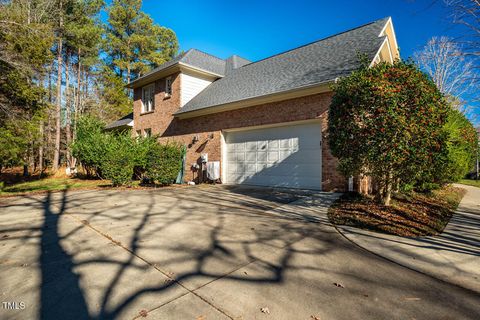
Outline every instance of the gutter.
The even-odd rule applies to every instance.
[[[204,115],[217,113],[232,110],[244,108],[257,105],[291,99],[320,93],[331,92],[330,85],[336,83],[339,79],[337,76],[336,78],[318,83],[299,87],[269,94],[251,97],[222,104],[210,106],[195,110],[189,111],[184,111],[180,110],[173,114],[176,118],[183,119]]]

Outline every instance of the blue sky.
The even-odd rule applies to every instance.
[[[258,60],[272,55],[387,16],[392,16],[403,58],[409,57],[433,36],[448,35],[454,34],[457,30],[453,30],[448,18],[448,12],[441,0],[421,0],[345,1],[341,0],[331,1],[270,1],[215,1],[211,0],[195,1],[167,1],[144,0],[143,9],[154,18],[155,22],[175,30],[182,49],[196,48],[223,58],[236,54],[251,60]]]

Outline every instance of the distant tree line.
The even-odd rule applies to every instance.
[[[0,169],[9,165],[24,165],[26,175],[31,170],[43,170],[48,166],[56,170],[64,163],[71,165],[75,162],[69,151],[69,146],[75,138],[77,122],[81,115],[92,115],[104,121],[111,121],[131,111],[132,97],[124,86],[130,81],[174,57],[178,51],[178,42],[174,31],[157,24],[141,10],[142,0],[113,0],[109,6],[102,0],[0,0]],[[106,22],[99,17],[104,10],[106,14]]]

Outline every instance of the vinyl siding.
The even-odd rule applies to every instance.
[[[200,78],[196,76],[192,76],[181,72],[181,108],[194,97],[207,87],[213,81]]]

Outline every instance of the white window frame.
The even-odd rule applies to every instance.
[[[152,84],[142,87],[142,113],[155,111],[154,110],[155,102],[155,86],[153,82]]]
[[[172,77],[167,77],[165,80],[165,95],[166,97],[170,97],[171,96],[173,91],[172,86]]]

